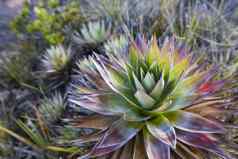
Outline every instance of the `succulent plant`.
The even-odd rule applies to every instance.
[[[71,57],[71,53],[70,49],[67,49],[67,50],[61,45],[57,45],[59,46],[52,46],[49,50],[48,48],[45,54],[42,59],[42,63],[44,68],[44,70],[47,74],[56,73],[62,71],[67,65],[70,61]]]
[[[117,52],[113,54],[108,53],[108,59],[100,55],[95,55],[81,61],[79,67],[82,77],[76,82],[74,81],[70,90],[68,98],[70,102],[94,112],[95,114],[81,117],[73,122],[73,125],[83,128],[89,128],[99,130],[79,139],[79,143],[91,143],[91,148],[89,152],[85,154],[80,154],[80,158],[99,158],[107,157],[111,158],[136,159],[203,158],[209,158],[213,154],[225,159],[230,158],[219,146],[220,142],[217,136],[225,132],[224,124],[213,119],[221,112],[223,108],[229,104],[229,100],[224,98],[222,94],[225,86],[225,80],[215,80],[215,68],[207,68],[199,63],[199,60],[194,59],[184,48],[176,46],[173,40],[166,40],[160,49],[154,36],[150,42],[139,36],[135,40],[131,40],[128,52]]]
[[[107,39],[110,34],[110,26],[107,26],[105,22],[99,21],[95,21],[97,22],[89,22],[89,23],[82,26],[80,33],[75,33],[74,37],[75,42],[81,45],[82,44],[94,44],[101,43]]]
[[[107,41],[108,42],[104,45],[105,51],[105,52],[113,54],[116,53],[120,52],[121,53],[126,51],[128,47],[128,39],[125,35],[121,35],[121,36],[115,38],[115,37]]]
[[[51,122],[51,124],[55,122],[60,118],[64,111],[66,106],[64,99],[60,93],[55,93],[55,95],[50,98],[46,98],[42,100],[39,109],[39,111],[47,122],[50,124]]]
[[[45,83],[44,83],[47,88],[52,89],[58,88],[58,87],[63,85],[64,83],[68,81],[71,62],[72,57],[72,53],[70,48],[66,49],[65,48],[64,46],[60,45],[56,46],[52,46],[51,48],[47,49],[45,53],[42,57],[41,62],[41,67],[37,73],[38,75],[39,73],[40,80],[43,79]]]

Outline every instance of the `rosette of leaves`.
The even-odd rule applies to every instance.
[[[48,78],[50,82],[50,86],[55,87],[60,85],[67,81],[68,77],[69,63],[70,65],[71,57],[71,51],[69,48],[67,49],[64,48],[64,46],[60,45],[56,46],[52,46],[51,48],[47,49],[41,60],[42,65],[42,69],[40,72],[47,80]]]
[[[49,124],[51,124],[59,120],[63,113],[65,109],[66,105],[64,99],[60,93],[55,93],[55,95],[50,98],[46,98],[42,100],[39,109],[39,111],[42,115],[45,121]]]
[[[203,67],[199,62],[188,54],[185,49],[177,47],[173,41],[166,40],[160,49],[155,38],[148,42],[139,36],[136,40],[132,40],[127,53],[119,53],[109,54],[108,58],[98,55],[82,61],[79,67],[82,77],[72,84],[74,88],[69,92],[68,101],[96,113],[92,115],[80,117],[71,122],[74,126],[82,128],[89,128],[98,130],[88,135],[81,137],[75,144],[89,143],[92,149],[78,158],[96,158],[151,159],[165,159],[176,158],[187,159],[192,158],[203,159],[211,157],[215,155],[225,159],[230,158],[219,145],[222,141],[217,136],[222,135],[225,131],[224,125],[213,118],[223,112],[225,107],[230,104],[230,100],[226,99],[223,95],[226,84],[225,80],[217,80],[214,78],[216,69]]]
[[[110,23],[106,23],[105,21],[90,21],[89,23],[85,24],[81,27],[80,32],[76,32],[73,36],[73,39],[76,44],[77,44],[79,49],[82,54],[87,54],[93,51],[98,52],[102,52],[102,48],[103,44],[110,36],[112,31],[111,32],[111,28]]]
[[[105,45],[104,43],[105,52],[113,54],[116,53],[120,52],[121,53],[126,52],[129,44],[128,43],[128,39],[125,35],[121,35],[121,36],[115,38],[115,37],[107,41]]]

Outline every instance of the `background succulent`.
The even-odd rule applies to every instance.
[[[184,48],[177,48],[173,40],[165,42],[160,50],[155,37],[147,44],[146,40],[139,36],[135,41],[131,41],[129,52],[122,56],[120,52],[116,52],[107,59],[103,56],[95,55],[95,59],[92,57],[85,61],[79,68],[88,82],[78,79],[78,83],[73,85],[73,89],[70,93],[69,97],[69,101],[96,113],[78,120],[76,125],[80,127],[100,129],[100,134],[96,136],[93,132],[85,141],[96,141],[90,152],[83,157],[88,158],[106,156],[109,154],[116,158],[147,158],[151,159],[160,158],[169,159],[170,156],[177,157],[190,156],[193,158],[208,158],[210,155],[202,151],[212,152],[223,158],[229,158],[219,146],[219,140],[214,138],[216,134],[225,132],[224,125],[218,122],[214,121],[214,117],[223,112],[224,108],[230,104],[230,98],[224,98],[222,94],[222,89],[225,85],[225,80],[214,80],[214,69],[202,69],[198,62],[189,55]],[[194,150],[189,154],[191,148]],[[213,111],[208,114],[207,111]]]
[[[51,124],[58,121],[57,120],[61,118],[62,115],[65,110],[66,106],[64,99],[64,97],[58,93],[57,92],[54,96],[49,99],[47,98],[43,99],[39,107],[39,111],[42,115],[45,121],[49,123],[50,124]]]
[[[76,33],[74,37],[75,41],[79,44],[89,43],[90,44],[95,44],[100,43],[106,40],[110,33],[110,26],[107,27],[105,23],[103,22],[90,22],[86,25],[83,25],[81,29],[80,33]]]
[[[41,67],[42,67],[39,73],[49,84],[48,88],[54,88],[59,86],[67,82],[68,78],[70,64],[72,57],[72,53],[70,48],[66,49],[61,45],[57,45],[59,46],[52,46],[51,48],[47,49],[41,60]]]
[[[42,63],[45,70],[43,71],[48,74],[55,73],[62,71],[69,63],[71,58],[71,53],[70,49],[67,49],[67,50],[61,45],[57,46],[53,46],[49,49],[47,49],[45,54],[42,59]]]

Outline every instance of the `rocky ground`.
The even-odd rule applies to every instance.
[[[13,32],[12,34],[9,27],[9,23],[20,10],[22,4],[24,0],[0,0],[0,52],[1,52],[8,49],[8,45],[9,45],[15,42],[15,38]]]

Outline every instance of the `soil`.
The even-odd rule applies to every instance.
[[[24,0],[0,0],[0,52],[4,51],[9,49],[8,46],[16,42],[14,34],[10,31],[9,24],[9,23],[19,12],[21,8],[22,4]]]

